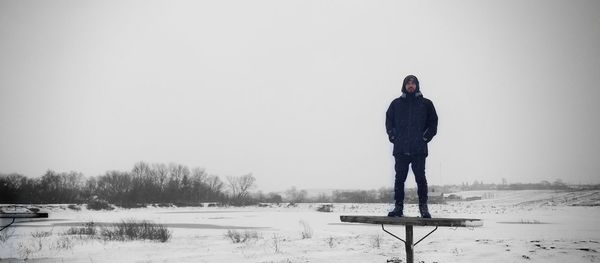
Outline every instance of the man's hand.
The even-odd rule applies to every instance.
[[[425,142],[427,143],[431,141],[432,139],[430,132],[429,134],[429,129],[426,129],[423,133],[422,137]]]
[[[391,143],[394,143],[396,139],[396,132],[395,128],[391,128],[393,129],[387,130],[388,138]]]

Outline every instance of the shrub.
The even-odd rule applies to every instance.
[[[177,207],[203,207],[205,206],[201,203],[197,202],[176,202],[173,204]]]
[[[94,222],[87,222],[89,223],[85,223],[82,227],[73,227],[69,228],[66,232],[67,235],[80,235],[80,236],[84,235],[93,236],[97,234],[96,228],[94,224]]]
[[[324,204],[317,208],[317,211],[322,212],[333,212],[333,205],[331,204]]]
[[[68,250],[73,248],[73,242],[70,237],[66,237],[64,236],[59,238],[50,246],[53,248],[59,250]]]
[[[15,229],[14,227],[10,227],[0,231],[0,247],[3,247],[8,240],[13,237],[14,233],[15,233]]]
[[[299,223],[301,224],[303,228],[301,234],[302,239],[305,239],[312,238],[313,234],[313,233],[312,229],[308,223],[302,220]]]
[[[252,239],[258,239],[258,233],[255,231],[248,231],[248,230],[241,232],[242,231],[232,230],[231,229],[226,232],[225,236],[230,239],[233,243],[243,243],[248,241]]]
[[[331,237],[327,238],[327,243],[330,248],[333,248],[335,245],[335,238],[333,236],[329,236]]]
[[[31,233],[31,236],[35,238],[46,238],[52,235],[52,231],[36,231]]]
[[[275,232],[273,235],[273,246],[275,254],[280,252],[280,244],[282,240],[282,238],[278,235]]]
[[[41,251],[44,246],[47,242],[46,243],[47,238],[51,236],[52,235],[52,231],[36,231],[31,233],[31,235],[34,239],[29,243],[31,244],[30,248],[32,248],[34,252]]]
[[[371,244],[373,248],[380,248],[381,246],[382,241],[382,237],[379,235],[374,235],[371,240]]]
[[[94,210],[112,210],[114,209],[110,203],[108,201],[100,199],[91,199],[87,204],[87,209]]]
[[[81,209],[81,207],[79,205],[71,204],[67,206],[69,207],[68,208],[76,211],[80,211]]]
[[[38,247],[30,242],[19,242],[17,245],[17,252],[18,252],[21,259],[27,260],[34,254],[40,250],[41,248],[38,249]]]
[[[153,240],[163,242],[167,242],[171,237],[171,232],[163,225],[144,220],[140,221],[130,219],[128,220],[122,220],[121,222],[110,225],[110,226],[101,228],[100,235],[106,240],[117,240],[121,241],[134,240]]]
[[[123,203],[119,205],[117,205],[123,208],[144,208],[148,206],[146,204],[138,203],[133,203],[125,202],[127,203]]]

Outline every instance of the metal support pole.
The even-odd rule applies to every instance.
[[[424,239],[434,232],[438,229],[438,226],[436,226],[435,229],[434,229],[426,235],[416,242],[415,242],[414,246],[415,246]]]
[[[48,218],[48,213],[0,213],[0,218],[8,218],[12,219],[10,223],[8,225],[2,226],[1,225],[0,231],[3,231],[14,223],[16,218]]]
[[[10,223],[7,225],[2,227],[0,230],[1,231],[7,228],[15,222],[15,218],[13,216],[11,223]]]
[[[385,229],[383,224],[381,225],[383,230],[383,231],[394,237],[399,240],[405,243],[406,243],[406,241],[402,239],[390,232]]]
[[[406,234],[406,239],[405,246],[407,261],[407,263],[414,263],[414,256],[413,237],[413,226],[411,225],[407,225],[405,226]]]
[[[405,228],[406,240],[402,239],[399,237],[390,232],[385,229],[384,224],[382,224],[382,230],[388,234],[401,241],[405,243],[405,248],[407,256],[407,263],[414,263],[414,247],[419,243],[438,229],[438,226],[426,235],[424,236],[416,242],[413,243],[413,225],[405,225]]]

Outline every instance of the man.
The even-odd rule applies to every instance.
[[[389,212],[388,216],[395,217],[403,217],[404,191],[404,184],[408,174],[409,164],[411,165],[418,188],[419,206],[421,217],[426,218],[431,218],[427,205],[427,183],[425,175],[425,160],[428,155],[428,150],[427,145],[437,133],[438,118],[433,104],[431,100],[424,98],[420,90],[418,79],[413,75],[409,75],[403,80],[402,95],[398,98],[394,99],[390,105],[386,113],[386,129],[390,143],[391,141],[394,145],[393,152],[395,159],[395,178],[394,191],[395,207],[393,211]]]

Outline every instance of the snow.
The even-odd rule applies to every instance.
[[[1,232],[12,234],[6,242],[0,242],[0,262],[27,258],[51,262],[134,262],[138,261],[165,262],[383,262],[394,257],[405,259],[404,244],[383,232],[380,225],[341,223],[339,215],[384,215],[392,207],[387,204],[333,204],[333,213],[316,212],[320,204],[298,204],[297,207],[274,206],[270,207],[187,207],[116,209],[111,211],[69,210],[66,205],[43,206],[42,211],[50,213],[49,219],[19,219],[17,225]],[[563,192],[541,190],[537,191],[476,191],[453,193],[464,197],[483,196],[482,200],[467,202],[454,202],[442,205],[430,204],[430,211],[434,217],[479,218],[483,220],[483,227],[451,228],[441,227],[415,247],[415,262],[541,262],[600,262],[600,236],[598,191]],[[91,238],[81,238],[62,234],[70,227],[92,221],[99,225],[117,222],[123,219],[149,220],[166,225],[172,232],[172,238],[166,243],[151,241],[107,241]],[[256,231],[258,238],[242,243],[234,243],[224,236],[228,229],[240,231]],[[432,227],[414,227],[416,241],[433,229]],[[401,226],[385,226],[388,230],[403,238],[405,229]],[[406,204],[405,214],[415,216],[419,213],[416,205]],[[302,239],[303,226],[304,221],[312,231],[312,237]],[[48,237],[33,237],[32,232],[51,231]]]

